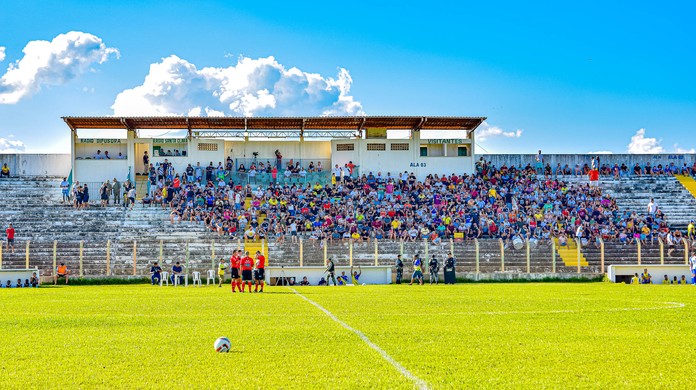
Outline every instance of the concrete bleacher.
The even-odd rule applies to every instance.
[[[17,232],[14,255],[3,251],[3,268],[25,268],[25,242],[30,241],[30,267],[39,267],[44,275],[52,275],[54,239],[57,243],[57,262],[66,261],[73,273],[77,273],[81,240],[83,244],[83,271],[86,276],[107,276],[107,241],[111,242],[109,250],[109,275],[133,275],[133,242],[136,241],[137,275],[148,275],[149,264],[160,258],[160,244],[164,268],[170,267],[173,261],[185,261],[187,244],[189,270],[203,271],[211,268],[213,263],[212,250],[214,245],[216,258],[228,258],[232,249],[245,247],[244,241],[225,239],[204,230],[202,226],[189,223],[170,224],[168,212],[159,207],[144,207],[139,203],[132,211],[119,207],[99,207],[96,194],[92,194],[92,207],[87,210],[75,210],[68,205],[61,204],[60,179],[54,178],[23,180],[14,178],[0,181],[0,191],[3,195],[3,206],[0,210],[0,224],[4,228],[12,221]],[[684,224],[696,214],[696,201],[673,177],[656,178],[632,178],[619,181],[603,180],[601,185],[618,198],[620,207],[641,212],[652,195],[666,214],[670,223]],[[393,264],[399,252],[404,254],[405,272],[410,273],[410,258],[418,252],[425,259],[435,253],[442,262],[447,252],[453,248],[459,271],[473,272],[476,268],[475,249],[473,241],[445,241],[437,246],[433,243],[380,241],[377,247],[379,264]],[[502,269],[499,240],[479,240],[479,270],[483,273],[500,273]],[[289,236],[284,244],[267,243],[269,263],[275,265],[295,265],[299,263],[300,243],[291,243]],[[635,245],[624,246],[617,243],[605,243],[605,265],[614,264],[637,263],[637,249]],[[552,253],[550,244],[536,245],[530,251],[530,271],[535,274],[552,272]],[[510,247],[505,250],[504,273],[527,273],[526,248],[518,250]],[[322,265],[324,260],[324,245],[304,239],[302,251],[304,265]],[[353,244],[353,265],[375,265],[375,247],[373,242]],[[350,243],[346,242],[328,242],[325,252],[340,264],[349,264]],[[593,244],[581,249],[589,265],[583,268],[584,273],[600,273],[600,254]],[[659,245],[642,246],[641,257],[644,264],[660,262]],[[571,260],[567,266],[561,256],[556,256],[556,272],[577,273],[577,268]],[[683,264],[683,246],[678,246],[671,257],[665,256],[665,264]],[[253,251],[260,247],[258,243],[247,243],[246,248]]]

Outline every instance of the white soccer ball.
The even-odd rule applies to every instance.
[[[229,352],[231,348],[231,342],[228,338],[224,337],[220,337],[215,341],[214,346],[216,352],[223,353]]]

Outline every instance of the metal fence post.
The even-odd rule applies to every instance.
[[[642,264],[641,247],[641,241],[639,240],[637,240],[637,259],[638,265],[640,265]]]
[[[353,240],[352,238],[349,242],[349,265],[352,266],[353,264]]]
[[[211,243],[211,266],[214,271],[215,268],[215,240],[212,240]]]
[[[604,241],[600,236],[600,259],[601,273],[605,275],[605,245]]]
[[[110,255],[111,241],[109,240],[107,241],[106,256],[106,276],[109,276],[110,274]]]
[[[80,277],[83,277],[84,275],[83,262],[83,257],[84,241],[80,241],[79,256],[79,273]]]
[[[403,239],[400,239],[400,250],[399,254],[403,256],[404,250],[404,243]]]
[[[30,245],[30,241],[29,239],[26,243],[26,257],[25,261],[26,269],[29,269],[29,257]]]
[[[530,259],[530,243],[529,239],[526,239],[526,270],[527,274],[530,274],[531,272]]]
[[[163,240],[160,240],[159,251],[159,264],[164,265],[163,262]]]
[[[658,237],[658,241],[660,249],[660,264],[663,265],[664,265],[664,244],[662,239]]]
[[[185,261],[186,271],[186,275],[188,275],[188,271],[190,260],[189,242],[187,239],[186,244]]]
[[[374,265],[377,266],[378,266],[378,242],[375,238],[374,245]]]
[[[499,239],[499,243],[501,258],[501,272],[505,272],[504,261],[505,254],[504,249],[504,243],[502,239]]]
[[[137,247],[136,240],[134,240],[133,243],[133,276],[136,276],[137,274]]]
[[[577,254],[577,273],[580,274],[581,274],[581,261],[582,251],[581,253],[582,247],[582,243],[580,239],[578,238],[576,238]]]
[[[327,258],[328,260],[327,253],[327,243],[325,239],[323,242],[323,248],[324,266],[328,265],[327,264]]]
[[[303,240],[301,237],[299,240],[299,257],[300,267],[303,267]]]
[[[552,273],[556,273],[556,255],[557,257],[556,248],[556,243],[555,239],[552,239]]]
[[[687,266],[689,263],[689,246],[688,241],[684,238],[682,238],[682,242],[684,246],[684,261]]]
[[[56,269],[57,257],[57,240],[54,240],[53,247],[53,271],[54,273]]]
[[[475,270],[476,274],[480,274],[480,253],[479,242],[477,238],[474,239],[475,251]]]

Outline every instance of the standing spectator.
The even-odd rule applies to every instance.
[[[543,159],[542,152],[541,150],[538,150],[538,153],[536,157],[536,170],[537,174],[542,174],[543,172],[544,163]]]
[[[335,287],[337,283],[335,275],[335,265],[331,257],[330,259],[329,257],[326,268],[324,272],[327,273],[327,277],[326,282],[327,280],[326,286],[330,285],[328,284],[329,280],[333,281]]]
[[[159,284],[161,280],[161,275],[162,269],[158,264],[158,262],[154,262],[154,263],[150,270],[151,276],[151,281],[152,285]]]
[[[58,279],[60,278],[64,278],[65,280],[65,285],[69,284],[69,272],[67,267],[64,263],[60,263],[60,265],[56,268],[56,272],[54,276],[54,285],[57,284]]]
[[[88,187],[86,182],[83,186],[83,195],[82,200],[83,204],[83,208],[89,208],[89,192]]]
[[[276,167],[279,171],[282,167],[282,155],[279,151],[278,149],[275,150],[276,163]]]
[[[694,252],[692,251],[690,259],[689,259],[691,271],[692,271],[692,284],[696,285],[696,252]]]
[[[147,175],[149,166],[149,156],[147,151],[145,151],[142,159],[144,168],[144,174]]]
[[[37,288],[39,285],[39,280],[37,275],[36,272],[33,272],[31,277],[29,281],[31,287]]]
[[[0,170],[0,177],[4,177],[9,178],[10,176],[10,170],[6,163],[5,162]]]
[[[402,276],[403,278],[403,271],[404,265],[402,260],[402,256],[400,253],[397,257],[396,264],[396,284],[401,284]]]
[[[127,198],[128,196],[128,206],[129,204],[131,211],[133,208],[135,203],[136,191],[134,187],[131,187],[128,191]]]
[[[11,253],[14,253],[14,248],[15,230],[13,227],[12,223],[10,223],[8,228],[6,230],[7,243],[6,250],[10,250],[11,247]]]
[[[647,209],[647,210],[651,217],[655,218],[655,214],[657,211],[657,204],[655,203],[653,198],[651,198],[648,204]]]
[[[102,207],[106,207],[109,196],[108,189],[107,184],[108,186],[108,181],[105,181],[100,188],[100,203]]]
[[[114,177],[112,187],[114,202],[115,205],[119,205],[120,203],[121,183],[115,178]]]
[[[61,190],[62,194],[62,203],[70,202],[69,201],[70,198],[69,193],[69,189],[70,185],[66,178],[64,176],[63,180],[60,185]]]
[[[423,286],[422,260],[421,262],[420,255],[416,254],[413,259],[413,267],[414,271],[413,272],[410,284],[411,285],[413,284],[414,280],[418,280],[419,284]]]

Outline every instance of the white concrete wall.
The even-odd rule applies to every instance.
[[[0,154],[0,166],[6,163],[10,169],[12,176],[62,176],[67,177],[71,169],[71,158],[70,154]]]
[[[359,173],[367,175],[371,172],[375,175],[380,171],[384,177],[390,172],[392,176],[405,171],[409,173],[413,172],[420,180],[429,174],[460,174],[473,172],[473,160],[472,156],[462,157],[455,156],[439,157],[420,157],[420,149],[421,142],[418,138],[408,140],[398,139],[369,139],[335,140],[331,141],[332,157],[332,167],[337,164],[342,167],[350,161],[359,167]],[[409,151],[391,151],[391,144],[409,143]],[[369,150],[367,145],[374,143],[385,143],[385,151],[375,151]],[[354,144],[354,151],[336,151],[337,144]]]
[[[73,177],[74,180],[82,182],[102,182],[106,180],[111,180],[116,177],[120,182],[127,179],[129,171],[129,165],[127,160],[75,160],[75,169]],[[135,179],[134,172],[131,175],[131,180]]]

